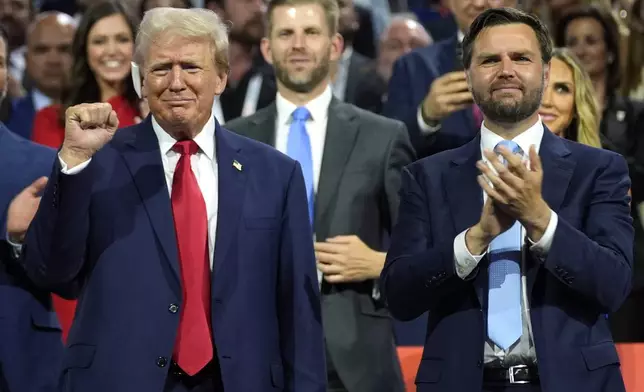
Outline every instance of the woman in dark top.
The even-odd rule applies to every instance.
[[[618,27],[611,14],[597,6],[586,6],[567,14],[557,26],[555,33],[555,39],[557,46],[564,46],[570,49],[578,58],[591,78],[601,113],[600,131],[603,147],[620,153],[625,156],[631,156],[633,152],[633,141],[638,128],[635,121],[644,109],[644,103],[632,100],[618,94],[621,89],[621,74]]]
[[[635,233],[634,266],[634,286],[630,296],[619,311],[609,317],[615,341],[644,341],[644,278],[644,232],[639,205],[644,202],[644,178],[642,169],[644,145],[644,134],[641,121],[644,117],[644,104],[621,95],[621,75],[618,26],[610,13],[598,6],[586,6],[567,14],[556,27],[555,38],[556,45],[568,47],[579,59],[590,76],[595,92],[595,96],[601,110],[600,135],[602,147],[620,153],[628,160],[632,183],[632,214]]]

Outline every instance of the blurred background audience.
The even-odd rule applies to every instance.
[[[486,9],[503,6],[518,7],[535,13],[549,26],[556,50],[540,112],[544,122],[554,134],[595,147],[610,149],[626,157],[632,177],[632,212],[636,234],[635,249],[635,282],[632,294],[619,312],[609,316],[616,341],[644,341],[644,140],[644,0],[337,0],[341,11],[339,26],[344,42],[342,57],[332,65],[332,90],[336,98],[364,109],[404,121],[419,158],[462,145],[478,134],[481,118],[469,92],[461,60],[460,43],[472,20]],[[207,7],[229,22],[231,70],[225,92],[215,101],[214,114],[221,123],[250,115],[272,103],[277,95],[274,70],[263,58],[258,48],[266,29],[265,14],[268,0],[136,0],[122,2],[97,0],[0,0],[0,24],[9,32],[9,98],[0,107],[0,118],[13,132],[57,149],[63,139],[62,115],[68,106],[86,102],[110,102],[118,113],[121,126],[131,125],[147,116],[147,108],[135,93],[130,74],[133,43],[139,20],[145,11],[157,7]],[[425,334],[425,321],[423,317],[408,323],[396,323],[396,337],[399,345],[421,345]],[[56,299],[57,310],[66,331],[72,323],[74,303]]]

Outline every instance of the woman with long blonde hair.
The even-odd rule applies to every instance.
[[[546,126],[554,133],[561,137],[594,147],[602,148],[599,132],[600,113],[590,78],[572,52],[564,48],[556,48],[553,52],[550,70],[550,77],[549,82],[545,89],[539,113]]]

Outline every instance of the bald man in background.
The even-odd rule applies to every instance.
[[[401,56],[410,52],[415,49],[425,47],[433,43],[433,40],[422,24],[420,24],[414,14],[402,13],[393,16],[389,25],[380,37],[379,50],[379,54],[377,60],[377,71],[383,80],[388,83],[391,76],[394,62]]]
[[[387,91],[389,80],[391,76],[394,62],[401,56],[410,52],[415,49],[425,47],[433,43],[432,38],[414,14],[410,13],[393,14],[389,24],[380,36],[378,55],[375,64],[375,68],[371,71],[362,75],[358,81],[355,96],[355,106],[380,114],[387,97]]]
[[[14,99],[12,112],[6,126],[14,132],[28,139],[30,139],[35,113],[42,108],[60,101],[62,92],[66,85],[72,62],[71,47],[77,23],[71,16],[58,12],[47,12],[38,15],[29,27],[27,35],[26,67],[25,72],[31,83],[31,87],[25,96]]]

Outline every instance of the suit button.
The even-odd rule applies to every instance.
[[[480,368],[482,367],[483,363],[480,359],[477,363],[477,367]]]
[[[166,366],[168,362],[167,358],[163,357],[158,357],[156,363],[157,366],[161,368],[165,367]]]
[[[174,314],[178,312],[179,306],[175,304],[171,304],[168,309],[170,312]]]

